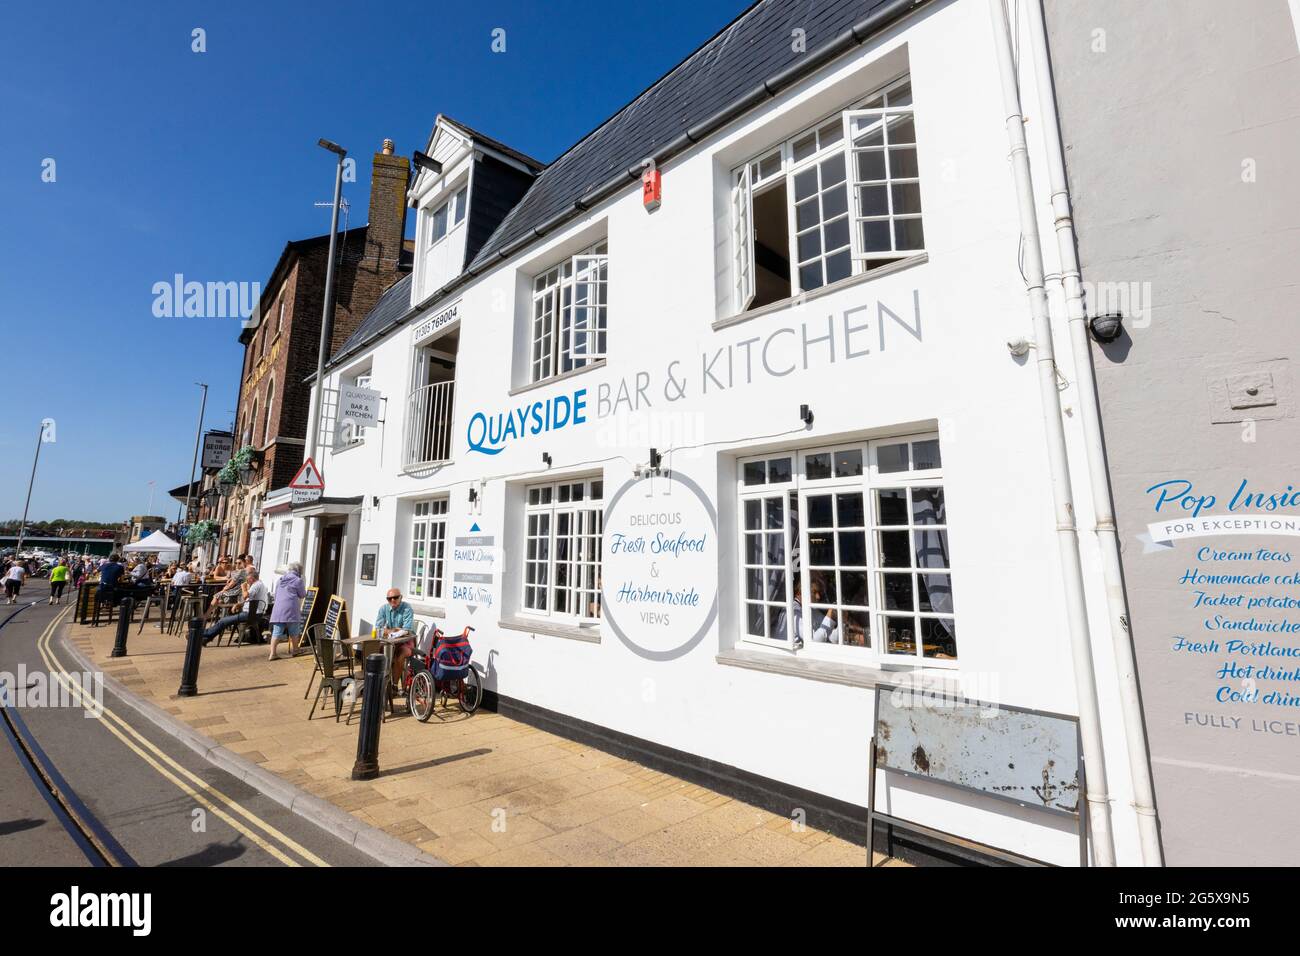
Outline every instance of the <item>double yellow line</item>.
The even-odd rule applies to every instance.
[[[106,706],[100,707],[84,693],[79,681],[71,681],[71,675],[54,652],[51,643],[54,632],[73,608],[69,607],[54,617],[36,644],[52,676],[67,688],[75,702],[101,712],[100,723],[146,763],[197,803],[286,866],[303,865],[283,850],[288,849],[310,865],[323,867],[329,864],[265,821],[187,769],[130,726],[127,722]],[[237,815],[267,835],[259,834],[239,820]]]

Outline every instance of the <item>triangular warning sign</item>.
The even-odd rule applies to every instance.
[[[480,532],[480,528],[476,521],[469,530],[472,532]]]
[[[309,490],[323,490],[324,486],[323,477],[310,456],[302,465],[289,484],[290,489]]]

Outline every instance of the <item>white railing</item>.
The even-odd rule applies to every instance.
[[[406,428],[403,455],[403,467],[408,470],[444,463],[451,459],[451,430],[454,395],[454,382],[450,381],[424,386],[411,392],[407,401]]]

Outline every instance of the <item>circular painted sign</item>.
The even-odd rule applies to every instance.
[[[651,660],[670,660],[686,653],[701,641],[717,617],[717,573],[719,556],[716,511],[701,489],[687,476],[672,474],[630,480],[615,493],[604,513],[602,568],[602,618],[634,653]]]

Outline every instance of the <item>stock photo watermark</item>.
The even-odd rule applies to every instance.
[[[0,671],[0,706],[22,709],[84,709],[86,718],[98,719],[102,716],[104,707],[104,688],[103,675],[97,672],[50,672],[39,670],[28,670],[24,663],[20,663],[16,672]]]

